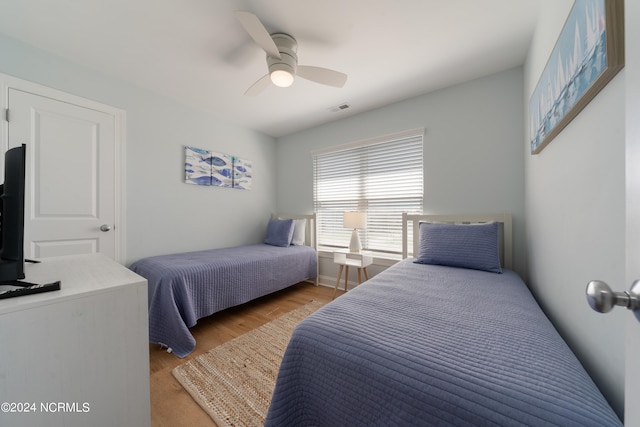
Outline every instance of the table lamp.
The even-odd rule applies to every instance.
[[[350,243],[349,248],[349,252],[360,252],[362,248],[359,236],[357,230],[360,229],[364,229],[366,224],[366,214],[362,212],[344,212],[343,217],[343,225],[345,228],[349,228],[353,229]]]

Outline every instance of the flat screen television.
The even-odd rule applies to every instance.
[[[24,216],[26,144],[21,146],[9,149],[5,154],[4,181],[0,188],[0,284],[15,284],[20,279],[24,279]]]

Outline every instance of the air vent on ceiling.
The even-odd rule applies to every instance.
[[[337,112],[345,110],[350,108],[350,105],[347,103],[343,103],[341,104],[336,106],[331,109],[332,112]]]

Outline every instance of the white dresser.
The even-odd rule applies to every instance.
[[[61,280],[61,290],[0,300],[0,426],[150,426],[150,402],[147,285],[146,280],[102,255],[83,255],[43,259],[40,264],[25,264],[26,282],[45,283]]]

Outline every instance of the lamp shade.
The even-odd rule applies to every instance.
[[[356,229],[364,229],[366,224],[366,214],[362,212],[344,212],[343,217],[343,225],[345,228]]]

